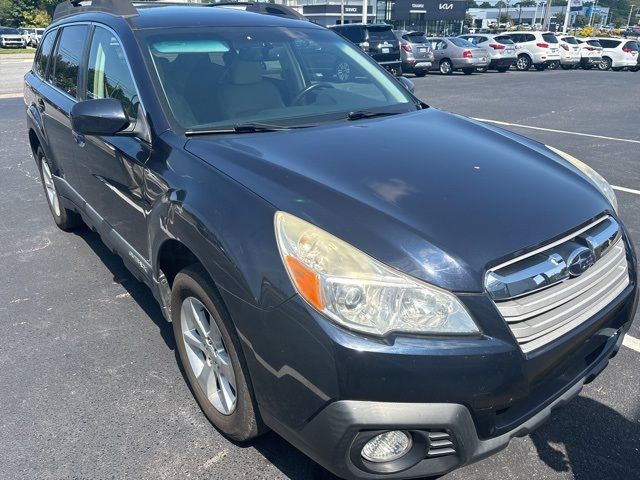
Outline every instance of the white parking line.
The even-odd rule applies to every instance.
[[[623,341],[623,345],[637,352],[640,352],[640,340],[633,337],[629,335],[626,335]]]
[[[637,190],[625,187],[618,186],[612,185],[612,187],[613,189],[628,193],[637,194],[635,195],[640,195],[640,190]]]
[[[0,99],[23,98],[23,93],[9,93],[7,94],[0,94]]]
[[[532,126],[505,122],[487,119],[472,117],[474,120],[506,126],[510,126],[528,129],[543,131],[587,137],[610,140],[631,143],[640,144],[640,140],[636,140],[620,138],[598,135],[576,132],[552,129]]]

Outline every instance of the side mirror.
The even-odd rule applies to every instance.
[[[108,136],[117,134],[130,126],[130,121],[119,99],[96,99],[94,100],[88,100],[77,103],[72,107],[70,114],[71,125],[73,130],[78,134],[87,135]]]
[[[402,76],[398,76],[400,77],[396,77],[399,83],[411,93],[413,94],[415,90],[415,86],[413,82],[407,78]]]

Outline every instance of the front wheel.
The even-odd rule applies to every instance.
[[[528,56],[523,54],[519,56],[516,62],[516,69],[520,71],[526,71],[530,69],[532,64],[531,60]]]
[[[603,57],[602,61],[600,62],[598,66],[599,70],[604,71],[611,69],[612,65],[612,60],[608,57]]]
[[[470,75],[474,73],[475,69],[473,68],[463,68],[462,70],[465,75]]]
[[[36,159],[44,189],[47,202],[55,223],[61,230],[69,231],[78,227],[82,224],[82,220],[79,214],[71,210],[67,209],[63,206],[61,198],[57,190],[54,180],[53,169],[50,163],[44,154],[42,148],[38,147],[36,154]]]
[[[172,287],[171,310],[173,327],[179,358],[193,394],[205,415],[216,427],[233,440],[246,441],[258,436],[264,428],[258,413],[257,407],[248,382],[247,370],[242,355],[239,340],[232,323],[210,279],[203,267],[199,265],[191,265],[177,274]]]
[[[452,74],[453,70],[451,61],[449,59],[445,59],[440,62],[439,70],[440,68],[440,73],[445,74],[443,75],[448,75]]]

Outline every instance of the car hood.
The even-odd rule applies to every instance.
[[[488,267],[541,245],[595,218],[610,207],[600,192],[573,167],[540,144],[506,131],[430,108],[421,111],[395,116],[338,123],[317,127],[287,131],[193,137],[187,141],[186,149],[247,187],[280,209],[299,216],[334,234],[383,262],[429,282],[454,291],[482,291],[484,275]]]

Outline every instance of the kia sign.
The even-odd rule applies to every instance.
[[[396,0],[392,8],[392,19],[396,21],[411,21],[413,14],[425,13],[425,20],[464,20],[464,16],[466,11],[466,0]]]

